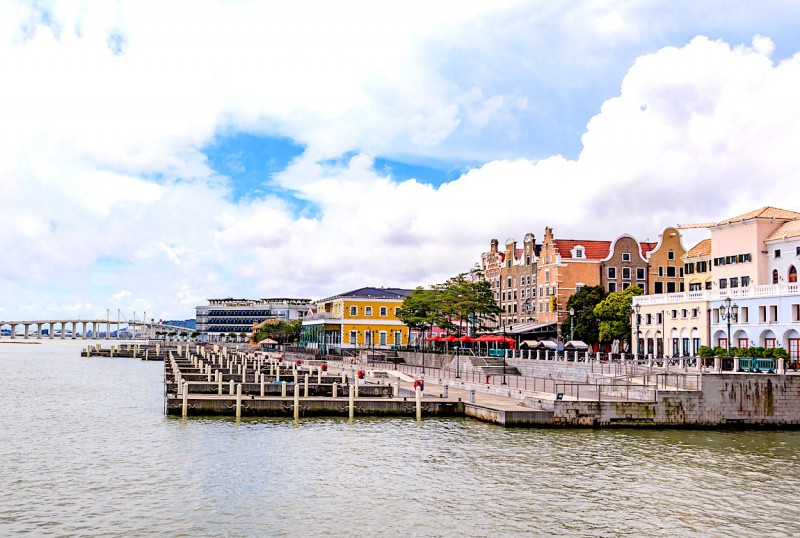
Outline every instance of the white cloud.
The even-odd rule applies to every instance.
[[[718,218],[767,204],[797,208],[800,56],[773,62],[773,39],[757,35],[749,48],[703,38],[639,57],[622,81],[618,97],[607,100],[585,129],[580,157],[528,159],[511,150],[439,188],[414,180],[398,182],[373,170],[373,157],[397,154],[424,156],[482,155],[483,147],[498,147],[508,140],[526,144],[539,126],[529,126],[530,113],[550,114],[514,73],[524,68],[544,78],[543,53],[524,65],[529,45],[510,46],[528,39],[547,49],[535,31],[556,19],[574,35],[588,29],[594,40],[637,41],[642,13],[600,1],[581,8],[559,3],[551,17],[531,7],[482,3],[377,5],[367,2],[321,4],[246,2],[232,4],[123,2],[98,8],[56,2],[47,27],[19,6],[0,4],[0,55],[12,83],[0,86],[0,141],[7,157],[0,161],[0,251],[8,254],[0,264],[0,284],[16,290],[14,299],[3,298],[5,311],[38,316],[115,308],[169,318],[193,315],[193,306],[213,296],[323,296],[363,285],[413,286],[438,281],[474,265],[492,237],[518,237],[553,226],[561,237],[611,238],[625,231],[652,240],[665,225]],[[272,180],[309,205],[305,209],[274,196],[233,201],[227,180],[211,170],[200,150],[215,134],[239,129],[290,136],[309,149]],[[474,62],[478,49],[497,55],[496,65]],[[580,61],[560,54],[552,63]],[[499,33],[508,41],[488,40]]]

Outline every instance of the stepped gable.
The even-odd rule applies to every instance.
[[[584,247],[585,258],[579,259],[596,260],[603,260],[610,254],[611,241],[583,240],[559,239],[553,239],[556,249],[563,259],[572,259],[572,251],[576,246],[580,246]]]
[[[800,220],[792,220],[783,224],[770,235],[765,241],[768,241],[796,237],[800,236]]]
[[[685,256],[687,258],[691,258],[703,256],[711,256],[711,239],[707,238],[702,240],[690,249]]]
[[[754,219],[779,220],[793,220],[800,219],[800,213],[793,211],[777,208],[770,206],[766,206],[747,213],[717,222],[716,226],[720,226],[744,221]]]

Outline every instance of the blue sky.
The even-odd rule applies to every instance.
[[[492,239],[518,238],[551,225],[562,238],[610,239],[621,233],[652,239],[668,224],[719,219],[766,204],[800,209],[797,181],[799,34],[800,4],[793,2],[644,2],[616,1],[388,2],[344,1],[335,3],[122,1],[103,3],[54,1],[36,3],[0,1],[0,52],[7,78],[0,90],[0,133],[6,156],[0,163],[2,233],[0,247],[11,254],[0,265],[0,294],[0,318],[143,310],[164,318],[192,317],[195,306],[215,296],[325,296],[366,285],[413,286],[433,283],[472,266]]]

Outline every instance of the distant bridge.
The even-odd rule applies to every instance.
[[[192,332],[189,328],[154,322],[101,319],[49,319],[47,320],[38,320],[0,321],[0,334],[6,326],[10,326],[10,337],[13,339],[17,337],[17,328],[21,326],[25,328],[19,336],[26,339],[31,338],[31,327],[36,327],[35,337],[40,340],[43,336],[43,330],[47,330],[47,337],[65,339],[70,332],[74,336],[78,334],[85,339],[90,338],[87,335],[90,331],[94,340],[104,325],[106,329],[103,338],[110,339],[112,332],[116,332],[118,336],[124,325],[126,329],[133,327],[132,333],[134,337],[139,332],[150,332],[149,337],[155,337],[156,330],[181,331]],[[141,331],[137,331],[137,327],[141,328]],[[116,331],[111,329],[116,326]],[[59,335],[55,334],[58,329]]]

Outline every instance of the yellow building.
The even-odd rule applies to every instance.
[[[668,227],[663,231],[655,248],[647,253],[647,260],[649,265],[648,284],[648,294],[656,294],[684,292],[684,277],[683,273],[684,265],[682,259],[686,252],[681,241],[681,235],[675,227]]]
[[[404,300],[413,290],[393,288],[383,288],[365,287],[317,301],[317,313],[304,319],[302,324],[301,343],[307,348],[328,350],[332,348],[349,349],[370,347],[376,349],[389,349],[394,346],[408,345],[409,332],[407,326],[397,318],[397,312]]]

